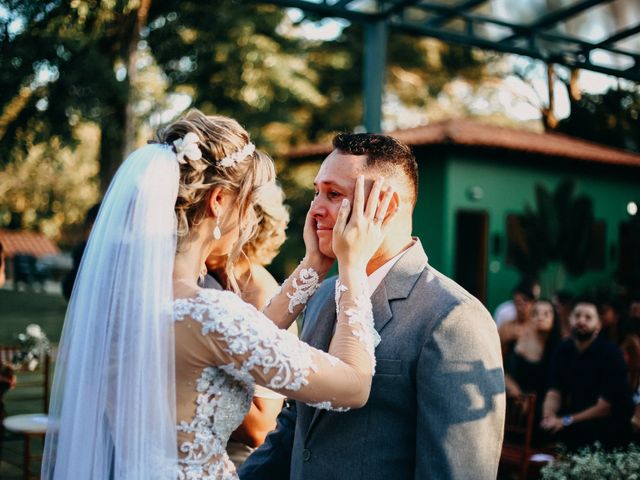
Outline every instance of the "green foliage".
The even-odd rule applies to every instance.
[[[46,143],[32,145],[27,156],[19,162],[13,162],[0,171],[0,224],[17,229],[37,230],[68,245],[78,239],[73,237],[73,231],[78,234],[87,208],[98,201],[99,195],[99,187],[96,180],[98,169],[96,140],[99,136],[99,131],[96,125],[78,125],[75,133],[79,140],[76,148],[63,147],[59,140],[55,138]]]
[[[592,447],[581,449],[578,453],[564,454],[555,461],[546,465],[541,471],[543,480],[636,480],[640,479],[640,446],[633,444],[626,449],[621,449],[613,451],[607,451],[597,444]]]
[[[640,87],[636,85],[632,88],[613,88],[601,94],[592,94],[584,93],[578,101],[571,99],[571,115],[559,123],[557,130],[564,133],[596,142],[640,152]]]
[[[574,184],[568,180],[560,184],[554,192],[550,192],[541,184],[535,186],[536,211],[529,205],[525,206],[524,214],[518,220],[516,240],[512,245],[511,257],[516,267],[521,273],[537,277],[550,263],[558,263],[564,267],[569,274],[577,276],[585,272],[588,267],[594,221],[592,200],[585,195],[574,197]]]
[[[35,173],[22,187],[12,183],[11,200],[4,196],[0,224],[19,228],[35,228],[59,238],[96,199],[85,194],[79,206],[71,181],[62,190],[37,179],[33,165],[34,151],[50,152],[43,158],[46,170],[66,174],[58,152],[83,148],[79,132],[82,125],[91,124],[99,127],[95,153],[87,162],[98,161],[99,169],[93,172],[103,192],[131,144],[132,129],[146,138],[170,105],[166,94],[175,93],[187,94],[193,106],[207,112],[231,115],[248,128],[258,146],[278,156],[297,144],[326,139],[336,131],[351,131],[361,123],[363,34],[360,24],[346,24],[340,34],[331,41],[308,40],[296,34],[301,24],[319,19],[310,14],[294,22],[282,8],[255,2],[222,0],[212,3],[189,0],[12,0],[3,3],[0,25],[0,164],[5,170]],[[487,57],[468,49],[396,34],[389,37],[387,90],[406,104],[427,105],[451,80],[461,77],[473,82],[485,76]],[[297,201],[295,190],[301,185],[294,181],[285,185],[289,197]],[[33,206],[23,204],[30,191],[42,192]],[[96,179],[82,175],[78,182],[95,186]],[[146,5],[150,5],[148,16],[140,15]],[[288,167],[280,162],[281,172]]]

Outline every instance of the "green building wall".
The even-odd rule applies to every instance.
[[[626,208],[629,201],[640,202],[640,169],[624,169],[585,162],[570,162],[563,159],[533,157],[518,153],[481,150],[460,150],[452,146],[448,148],[424,149],[416,151],[420,174],[420,194],[414,216],[414,231],[423,241],[432,265],[447,275],[454,277],[455,267],[456,213],[460,210],[485,211],[489,214],[487,287],[486,304],[491,311],[501,302],[509,298],[511,290],[521,277],[516,269],[506,262],[507,239],[506,234],[507,215],[521,213],[527,203],[535,208],[534,187],[538,182],[552,191],[562,180],[571,179],[575,184],[575,193],[588,195],[593,200],[595,219],[605,221],[606,228],[605,268],[600,271],[592,271],[578,278],[567,277],[565,287],[577,293],[586,288],[611,283],[617,266],[617,259],[609,254],[617,250],[620,224],[630,219]],[[482,192],[481,198],[475,198],[469,193],[472,188]],[[495,236],[499,237],[499,252],[492,248]]]

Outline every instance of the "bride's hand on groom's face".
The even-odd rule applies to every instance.
[[[320,250],[318,236],[316,230],[316,221],[313,217],[311,207],[307,213],[304,226],[303,237],[306,249],[305,258],[309,260],[314,268],[322,274],[326,274],[330,270],[336,259],[324,255]]]
[[[388,214],[388,209],[394,192],[390,186],[383,187],[384,178],[380,177],[375,181],[365,202],[365,185],[364,178],[361,174],[356,181],[353,199],[353,207],[351,208],[348,200],[344,199],[333,228],[332,247],[340,266],[350,268],[365,268],[371,258],[380,246],[384,238],[389,222],[395,211]]]

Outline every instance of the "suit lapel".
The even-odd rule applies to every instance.
[[[390,302],[396,300],[402,300],[408,298],[415,284],[427,265],[428,259],[423,249],[419,239],[415,239],[415,243],[407,250],[391,269],[371,297],[373,312],[375,329],[380,333],[387,324],[392,320],[393,316]]]
[[[301,336],[301,339],[313,347],[317,348],[324,351],[328,351],[331,339],[333,335],[336,318],[336,307],[334,295],[330,295],[319,309],[318,314],[311,318],[309,322],[305,322]],[[308,420],[305,438],[308,436],[313,426],[323,411],[311,407],[307,407],[303,420]]]
[[[388,273],[371,297],[375,328],[380,333],[385,326],[392,320],[393,316],[390,304],[392,300],[406,299],[410,293],[427,264],[428,260],[420,241],[416,239],[414,245],[409,248]],[[316,316],[312,317],[313,322],[306,322],[303,328],[301,338],[312,346],[327,351],[332,337],[336,318],[336,310],[335,299],[333,295],[326,300]],[[306,430],[305,443],[308,438],[314,426],[326,411],[308,407],[313,414]]]
[[[336,309],[334,296],[330,295],[313,318],[306,319],[301,334],[301,339],[310,345],[323,351],[327,351],[331,340],[336,320]]]

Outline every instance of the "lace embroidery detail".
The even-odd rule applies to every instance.
[[[282,291],[282,286],[278,286],[278,287],[267,301],[263,310],[264,311],[270,306],[272,302]]]
[[[290,298],[288,309],[289,314],[293,314],[295,306],[306,304],[308,300],[315,292],[319,287],[319,274],[312,268],[300,269],[299,275],[300,283],[298,283],[298,279],[294,278],[292,281],[292,286],[294,289],[293,294],[287,293],[288,298]]]
[[[235,469],[227,456],[225,446],[231,434],[240,423],[250,406],[254,388],[253,378],[236,375],[237,370],[228,366],[218,367],[206,367],[197,381],[196,388],[198,393],[196,413],[190,424],[182,420],[176,430],[193,435],[193,440],[180,443],[179,450],[187,456],[179,458],[179,470],[177,478],[181,480],[210,479],[223,479],[236,480]]]
[[[350,410],[350,408],[348,407],[333,407],[333,406],[330,401],[319,402],[321,403],[312,404],[308,404],[309,406],[317,409],[324,410],[339,412],[345,412]]]
[[[342,293],[347,291],[349,289],[341,283],[338,279],[335,284],[335,297],[336,313],[337,317],[339,315],[340,307],[340,300]]]
[[[225,350],[235,358],[244,358],[242,364],[235,369],[246,376],[250,370],[260,368],[263,374],[271,375],[267,387],[271,389],[284,389],[295,391],[308,384],[307,378],[312,370],[317,372],[317,366],[313,364],[312,352],[307,345],[301,342],[292,334],[285,330],[274,328],[273,324],[266,317],[262,318],[260,313],[252,306],[245,303],[234,294],[230,292],[204,289],[200,291],[195,299],[176,300],[175,318],[182,318],[187,312],[195,320],[202,324],[202,334],[207,335],[211,333],[219,335],[226,344]]]
[[[379,334],[375,329],[371,302],[369,297],[364,294],[359,295],[351,299],[353,305],[343,306],[340,303],[343,293],[349,289],[337,279],[335,287],[336,311],[338,316],[342,310],[347,319],[348,325],[352,327],[352,333],[364,345],[372,363],[372,375],[375,374],[376,361],[374,351],[381,339]],[[364,287],[362,291],[367,291]]]

